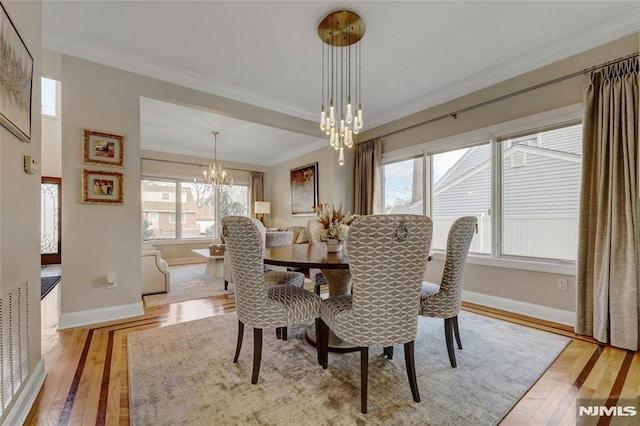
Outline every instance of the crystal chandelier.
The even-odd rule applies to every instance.
[[[214,135],[214,157],[213,161],[203,173],[204,177],[204,183],[214,186],[218,188],[223,185],[233,185],[233,179],[231,175],[224,171],[221,165],[217,161],[217,136],[219,132],[215,131],[211,133]]]
[[[339,151],[339,164],[344,165],[344,147],[352,148],[353,144],[353,135],[359,133],[363,126],[363,116],[361,102],[361,47],[359,43],[365,32],[365,26],[360,16],[353,12],[344,10],[331,13],[324,18],[318,27],[318,34],[322,41],[322,102],[320,128],[329,138],[330,145]],[[357,111],[354,106],[357,105]]]

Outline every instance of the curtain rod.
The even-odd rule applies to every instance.
[[[177,164],[187,165],[201,167],[206,167],[210,166],[207,164],[203,164],[172,160],[158,159],[146,157],[141,157],[141,160],[145,160],[152,161],[168,163]],[[253,172],[256,170],[251,170],[243,169],[228,167],[224,167],[224,169],[231,170],[247,172]]]
[[[639,56],[639,51],[638,52],[595,66],[563,76],[517,91],[495,98],[443,115],[430,119],[399,129],[390,132],[376,137],[383,138],[405,131],[451,117],[457,120],[457,115],[501,101],[513,97],[554,84],[566,80],[597,70],[622,61],[628,59]]]

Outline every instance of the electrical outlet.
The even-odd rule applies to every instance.
[[[560,291],[564,291],[564,292],[568,291],[568,280],[566,279],[558,279],[557,290]]]

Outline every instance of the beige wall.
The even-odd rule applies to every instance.
[[[40,257],[39,253],[40,241],[40,174],[27,175],[23,170],[23,156],[28,155],[41,160],[40,85],[41,61],[41,2],[22,2],[4,1],[2,3],[34,59],[34,66],[32,96],[32,138],[30,143],[23,143],[3,127],[0,127],[0,297],[5,297],[11,290],[29,282],[29,325],[30,329],[29,342],[29,374],[32,375],[37,363],[41,360],[40,321]],[[25,391],[23,386],[18,393]],[[15,395],[14,402],[19,397]]]
[[[271,214],[267,216],[267,226],[276,227],[285,227],[295,225],[305,226],[311,216],[292,215],[291,208],[290,170],[318,161],[318,203],[333,203],[337,206],[342,203],[343,209],[352,211],[354,203],[353,188],[354,177],[353,173],[354,163],[354,156],[353,149],[345,151],[345,163],[342,167],[338,163],[338,156],[337,151],[330,147],[327,140],[327,146],[276,166],[267,174],[271,181],[271,190],[266,199],[271,202]]]
[[[63,192],[63,228],[62,233],[64,282],[61,307],[63,316],[90,310],[110,309],[140,303],[140,239],[141,231],[140,208],[140,181],[141,171],[139,101],[141,96],[226,114],[237,118],[311,135],[317,135],[315,123],[153,79],[64,55],[61,59],[62,91],[62,113],[65,118],[62,127],[62,175],[65,188],[80,188],[80,174],[83,167],[81,153],[83,129],[98,130],[126,135],[125,206],[81,205],[79,191],[71,190]],[[105,283],[108,272],[115,273],[119,282],[116,289],[107,289]]]

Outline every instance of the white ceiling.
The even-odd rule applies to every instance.
[[[328,12],[341,9],[352,9],[363,18],[367,30],[362,42],[363,66],[363,105],[365,112],[365,130],[471,92],[640,30],[640,2],[636,1],[505,1],[409,1],[346,1],[225,1],[47,1],[43,2],[43,44],[45,48],[172,82],[313,121],[319,119],[321,42],[317,35],[317,25]],[[314,136],[303,135],[245,122],[228,117],[145,99],[141,101],[142,148],[207,156],[212,151],[210,131],[219,129],[218,158],[254,164],[271,165],[321,146],[321,132]]]

